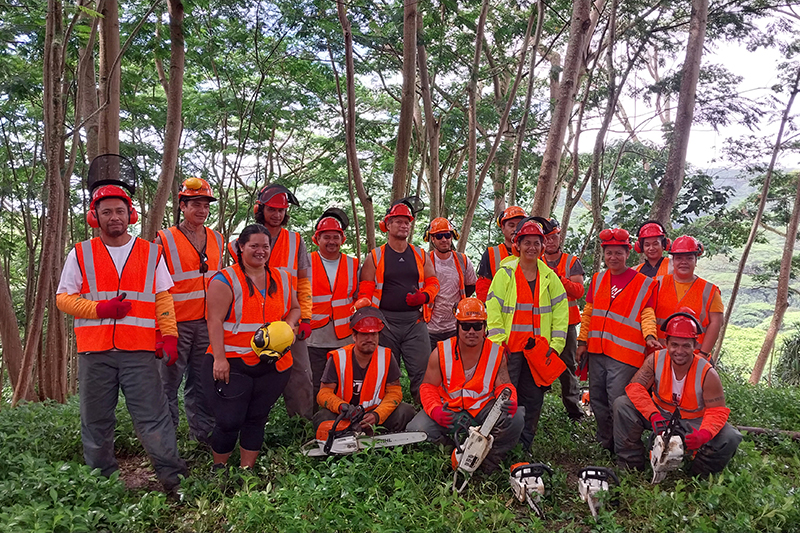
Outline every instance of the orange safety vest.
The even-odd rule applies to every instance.
[[[496,272],[499,267],[501,261],[510,255],[504,243],[500,244],[500,245],[488,248],[489,260],[489,264],[492,277],[496,274]]]
[[[710,309],[714,293],[721,292],[717,286],[701,278],[697,277],[679,302],[673,275],[666,275],[660,282],[655,312],[658,326],[658,335],[660,340],[666,340],[666,333],[661,330],[661,326],[665,323],[666,319],[682,307],[687,307],[692,310],[700,322],[705,332],[710,322]],[[701,333],[697,340],[702,345],[705,333]]]
[[[351,314],[351,308],[356,298],[358,285],[356,277],[358,272],[358,259],[341,254],[333,289],[331,286],[319,252],[316,251],[310,254],[311,263],[312,295],[312,315],[310,324],[313,329],[322,328],[333,318],[334,329],[338,339],[342,339],[350,335],[349,321]]]
[[[558,276],[569,279],[571,275],[571,271],[578,259],[576,256],[562,252],[559,261],[554,270]],[[581,316],[577,300],[567,295],[569,310],[569,324],[573,325],[581,323]]]
[[[641,315],[651,293],[656,287],[656,281],[644,275],[637,273],[623,290],[611,301],[611,273],[607,270],[594,274],[593,309],[588,340],[588,352],[593,353],[604,354],[623,363],[638,367],[643,363],[646,343],[641,328]]]
[[[105,301],[116,297],[124,291],[132,306],[130,312],[122,319],[95,319],[75,318],[74,325],[78,353],[101,352],[112,350],[153,352],[155,347],[156,313],[155,305],[156,293],[156,270],[161,254],[161,246],[136,237],[120,276],[109,252],[101,239],[98,237],[75,244],[76,254],[82,276],[80,294],[83,298],[93,301]]]
[[[285,270],[289,273],[293,289],[297,290],[298,268],[298,252],[300,245],[301,237],[299,233],[281,228],[279,235],[271,249],[268,263],[270,267]],[[234,239],[228,243],[228,252],[232,257],[234,262],[238,262],[238,239]]]
[[[680,410],[682,418],[694,419],[703,417],[705,409],[703,397],[703,383],[711,365],[705,358],[695,355],[685,378],[683,393],[680,402],[673,401],[672,374],[671,359],[666,349],[654,353],[655,381],[652,391],[652,397],[655,404],[666,411],[673,412],[676,408]]]
[[[462,299],[466,297],[464,274],[467,268],[467,260],[466,255],[455,251],[451,251],[456,259],[455,263],[459,278],[459,287],[460,295]],[[436,255],[434,251],[429,251],[431,259],[435,270]]]
[[[474,417],[494,398],[494,385],[503,357],[503,351],[501,347],[488,339],[484,340],[480,357],[473,375],[469,381],[466,380],[462,357],[458,354],[457,338],[455,337],[437,343],[440,368],[442,376],[442,384],[439,388],[440,396],[445,400],[447,409],[453,411],[466,410]]]
[[[287,272],[280,270],[273,270],[273,277],[277,286],[276,292],[271,296],[267,293],[266,298],[257,290],[250,296],[245,275],[238,264],[237,263],[220,271],[231,286],[233,297],[230,314],[223,324],[225,357],[230,358],[240,358],[248,365],[256,365],[261,361],[253,350],[251,344],[252,337],[259,328],[266,323],[283,320],[289,312],[291,304],[290,280]],[[284,371],[292,366],[293,360],[290,351],[275,363],[277,371]],[[208,350],[212,354],[211,345]]]
[[[360,404],[365,410],[370,411],[376,408],[381,402],[385,394],[386,380],[392,358],[390,349],[378,346],[373,354],[369,364],[360,394]],[[348,404],[353,397],[353,374],[352,359],[354,344],[328,352],[328,357],[333,359],[338,378],[338,382],[336,390],[336,395]]]
[[[223,238],[221,234],[206,227],[206,244],[205,253],[208,270],[205,274],[200,272],[200,254],[188,239],[178,227],[172,227],[165,230],[157,231],[163,245],[166,264],[175,285],[168,291],[172,294],[177,321],[182,322],[192,320],[203,319],[205,315],[206,294],[208,285],[216,272],[222,268]]]
[[[385,244],[377,248],[374,248],[371,252],[373,262],[376,268],[375,283],[376,284],[372,299],[372,304],[376,307],[380,307],[384,278],[385,265],[384,258],[384,250],[387,245]],[[420,291],[424,288],[424,274],[425,254],[422,249],[412,244],[409,244],[414,254],[419,275],[418,280],[418,287]],[[424,322],[429,322],[431,317],[431,308],[429,304],[425,304],[422,309]]]
[[[671,257],[665,257],[661,262],[654,278],[659,279],[666,275],[673,273],[673,263]],[[643,262],[633,268],[638,272],[641,272],[642,268],[643,268],[645,263]]]
[[[514,273],[517,290],[517,297],[511,329],[506,344],[508,350],[513,353],[522,352],[529,339],[534,336],[541,337],[541,314],[551,312],[551,307],[539,308],[539,282],[541,274],[537,274],[534,292],[532,292],[521,268],[517,267]]]

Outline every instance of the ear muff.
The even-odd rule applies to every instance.
[[[316,232],[312,237],[312,243],[318,246],[319,246],[318,239],[317,241]]]
[[[423,241],[426,242],[430,242],[430,237],[431,223],[429,223],[426,228],[423,235]]]
[[[512,254],[517,257],[521,256],[520,255],[520,251],[517,245],[516,241],[515,241],[513,242],[512,243]]]
[[[86,215],[86,219],[87,223],[90,227],[95,229],[99,228],[99,222],[97,218],[96,212],[94,209],[90,209]]]
[[[256,201],[256,202],[253,207],[253,212],[254,216],[258,214],[258,212],[262,205],[260,201]]]
[[[129,210],[129,220],[128,225],[134,224],[139,221],[138,220],[138,213],[135,209],[135,208],[131,207]]]
[[[379,228],[381,232],[385,233],[389,230],[388,229],[384,220],[381,220],[379,223]]]
[[[496,217],[495,221],[497,226],[502,229],[502,213]]]
[[[635,252],[640,253],[640,254],[643,253],[642,243],[642,239],[637,239],[637,240],[634,245],[634,248]]]
[[[665,251],[669,252],[671,247],[672,242],[671,239],[667,238],[666,238],[662,240],[662,244],[665,250]]]
[[[699,241],[697,241],[698,249],[697,257],[698,257],[702,256],[704,252],[704,248],[703,244]]]

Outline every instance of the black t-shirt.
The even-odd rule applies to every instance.
[[[645,261],[640,272],[645,275],[652,278],[656,276],[661,264],[665,258],[663,257],[655,264],[657,265],[653,266],[645,259]]]
[[[476,273],[478,277],[482,277],[492,279],[493,276],[491,270],[490,264],[489,249],[487,248],[484,252],[482,256]],[[512,252],[511,248],[506,247],[507,250],[510,256]]]
[[[354,352],[351,356],[351,360],[353,371],[353,395],[349,403],[357,406],[360,402],[360,395],[364,380],[368,369],[360,367]],[[338,386],[338,375],[333,357],[330,357],[327,362],[321,380],[322,383],[332,383]],[[392,383],[400,378],[400,369],[393,354],[390,360],[390,365],[386,377],[386,383]]]
[[[406,295],[418,289],[419,273],[414,252],[410,244],[403,253],[398,253],[387,245],[384,249],[384,285],[381,298],[380,309],[396,312],[418,311],[420,307],[411,307],[406,302]]]

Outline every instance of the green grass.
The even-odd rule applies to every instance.
[[[211,474],[211,455],[187,440],[185,423],[180,429],[179,446],[192,471],[182,484],[183,501],[172,503],[160,492],[128,491],[117,474],[108,480],[82,464],[77,397],[64,404],[29,404],[0,412],[0,531],[85,531],[178,532],[203,531],[257,532],[269,531],[382,532],[421,531],[446,532],[521,531],[800,531],[800,507],[796,498],[800,485],[800,444],[778,436],[747,437],[729,466],[722,474],[696,480],[681,472],[672,473],[662,485],[650,486],[648,473],[621,473],[621,487],[614,492],[616,504],[608,503],[596,523],[577,494],[577,471],[588,465],[613,466],[612,458],[593,441],[594,422],[570,423],[556,394],[548,394],[532,457],[555,468],[543,503],[547,519],[543,521],[512,499],[506,469],[513,461],[528,460],[518,446],[510,455],[502,472],[472,480],[462,497],[450,491],[452,476],[447,449],[429,444],[363,452],[353,456],[322,459],[305,458],[296,451],[311,429],[305,421],[289,420],[282,405],[277,406],[268,425],[265,445],[253,473]],[[734,424],[800,430],[800,392],[796,389],[751,387],[735,376],[724,379]],[[118,456],[143,456],[126,411],[120,406],[116,446]]]

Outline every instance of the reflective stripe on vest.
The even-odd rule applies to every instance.
[[[673,412],[676,407],[680,410],[682,418],[699,418],[703,416],[705,408],[703,397],[703,384],[706,375],[711,366],[707,360],[694,354],[693,360],[686,374],[683,393],[679,403],[673,402],[671,359],[666,349],[657,351],[654,355],[655,381],[653,388],[653,401],[662,409]]]
[[[577,260],[576,256],[566,253],[562,253],[558,263],[554,270],[558,276],[570,279],[571,275],[571,270],[574,266]],[[579,324],[581,320],[581,317],[577,299],[573,299],[567,294],[569,310],[569,325]]]
[[[494,399],[494,385],[502,360],[502,354],[501,347],[488,339],[484,340],[480,357],[473,375],[469,381],[466,380],[462,357],[456,357],[457,347],[457,337],[438,342],[439,359],[442,375],[441,396],[447,401],[448,409],[455,411],[466,410],[473,416],[477,415],[490,400]]]
[[[282,228],[270,253],[269,263],[270,267],[287,271],[289,273],[293,288],[297,290],[298,264],[298,254],[300,243],[300,237],[299,233]]]
[[[531,291],[529,283],[522,272],[522,268],[518,267],[512,271],[509,267],[504,266],[510,276],[514,276],[517,290],[517,300],[510,333],[507,342],[507,347],[510,352],[522,352],[530,337],[541,336],[541,314],[551,312],[553,302],[546,306],[539,306],[540,296],[540,283],[541,273],[537,274],[534,291]]]
[[[206,246],[205,253],[208,270],[205,274],[200,272],[200,255],[185,235],[176,227],[172,227],[165,230],[161,230],[157,233],[163,243],[166,264],[175,285],[170,290],[174,302],[176,317],[179,322],[201,319],[205,317],[205,303],[207,287],[216,272],[222,267],[223,241],[222,235],[206,227]]]
[[[498,268],[502,260],[509,256],[508,250],[504,244],[500,244],[500,245],[488,248],[490,264],[489,264],[492,277],[496,274]]]
[[[659,339],[666,340],[666,333],[661,331],[661,327],[670,316],[682,307],[687,307],[692,310],[697,317],[703,329],[703,333],[697,338],[698,342],[702,345],[705,333],[710,321],[710,309],[713,299],[714,291],[720,291],[715,285],[703,279],[698,277],[687,290],[679,302],[674,277],[668,274],[661,281],[655,311],[657,323],[659,327],[658,335]]]
[[[332,318],[337,338],[342,339],[350,335],[349,321],[352,307],[357,293],[357,282],[358,260],[341,253],[333,289],[331,287],[327,272],[318,251],[314,251],[310,256],[311,260],[312,307],[311,328],[316,329],[325,326]]]
[[[116,297],[124,291],[132,306],[130,312],[122,319],[96,319],[76,318],[74,322],[78,353],[110,351],[114,349],[124,351],[155,351],[155,305],[156,287],[155,280],[157,264],[161,254],[161,246],[133,236],[135,240],[120,275],[105,245],[99,237],[76,244],[76,255],[82,275],[80,294],[83,298],[94,301],[105,301]]]
[[[366,410],[372,410],[380,404],[385,394],[386,380],[391,361],[391,351],[384,347],[378,346],[371,359],[362,385],[360,396],[360,404]],[[348,404],[352,400],[353,394],[353,374],[352,361],[354,345],[352,344],[331,352],[336,370],[339,382],[336,389],[336,395]]]

